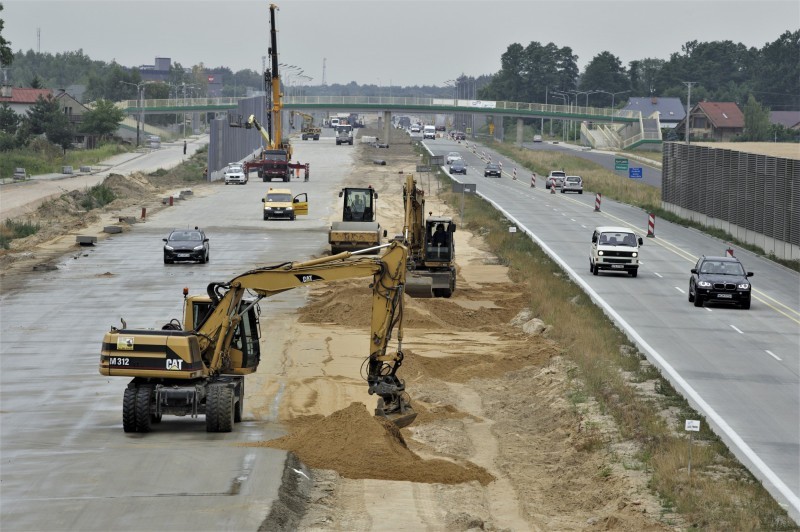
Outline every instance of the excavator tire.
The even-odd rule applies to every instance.
[[[136,388],[126,388],[124,392],[123,403],[123,426],[124,432],[129,433],[136,432],[136,418],[135,414],[136,392]]]
[[[234,418],[234,403],[233,390],[227,384],[211,384],[208,393],[206,400],[206,428],[207,432],[231,432],[233,428]]]
[[[151,386],[138,386],[136,390],[136,403],[135,408],[136,432],[147,433],[151,431],[151,416],[150,409],[152,400],[153,390]]]

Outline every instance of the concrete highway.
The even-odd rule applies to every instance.
[[[2,340],[0,344],[0,379],[2,471],[0,486],[0,510],[3,530],[258,530],[278,494],[286,462],[285,451],[243,447],[236,444],[272,439],[284,433],[275,419],[255,421],[246,394],[244,419],[232,433],[206,433],[204,420],[168,416],[148,434],[124,434],[121,416],[123,391],[130,379],[101,376],[98,372],[102,335],[123,317],[132,328],[157,328],[182,314],[182,288],[187,285],[192,293],[204,292],[209,281],[224,281],[254,266],[308,258],[326,251],[328,221],[351,162],[353,149],[336,147],[331,136],[317,142],[295,142],[297,157],[312,164],[312,181],[290,183],[294,193],[309,193],[310,216],[293,221],[262,221],[260,200],[269,185],[254,178],[245,186],[219,186],[213,194],[198,195],[151,216],[128,232],[109,237],[93,248],[80,248],[60,259],[56,271],[34,274],[20,285],[4,288],[0,301]],[[210,237],[210,264],[185,264],[163,265],[162,239],[171,228],[201,225]],[[305,303],[305,290],[293,290],[261,302],[262,334],[267,337],[276,318]]]
[[[734,252],[749,271],[753,271],[753,298],[751,310],[708,306],[696,309],[688,300],[689,271],[701,255],[724,255],[727,244],[695,230],[656,220],[654,238],[646,238],[648,215],[640,209],[603,199],[600,212],[594,212],[595,195],[585,190],[583,195],[547,192],[540,175],[536,188],[530,188],[530,174],[512,161],[481,147],[473,154],[466,146],[444,138],[424,143],[435,156],[458,150],[468,163],[468,175],[450,176],[461,183],[476,183],[478,194],[491,202],[526,233],[539,243],[629,336],[695,408],[699,410],[736,455],[763,482],[777,500],[788,507],[795,520],[800,519],[800,305],[800,276],[795,272],[741,249]],[[593,228],[600,225],[628,226],[644,237],[638,278],[603,271],[598,277],[589,272],[590,240]],[[492,162],[503,161],[503,178],[483,178],[484,162],[478,158],[482,151],[491,152]],[[518,181],[511,180],[513,166],[517,166]]]

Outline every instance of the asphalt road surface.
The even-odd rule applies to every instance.
[[[586,189],[583,194],[549,194],[540,178],[535,189],[530,187],[530,173],[518,169],[516,182],[511,178],[515,162],[481,147],[473,154],[466,144],[440,138],[424,143],[435,156],[459,150],[469,166],[467,175],[450,176],[461,183],[476,183],[478,193],[492,203],[544,247],[630,337],[705,417],[738,457],[768,488],[778,501],[789,506],[796,521],[800,516],[800,315],[800,274],[743,250],[733,250],[749,271],[754,271],[752,308],[748,310],[718,306],[694,307],[688,300],[689,271],[701,255],[725,255],[727,244],[695,230],[656,220],[654,238],[646,238],[648,217],[643,210],[603,199],[600,212],[594,212],[595,195]],[[589,272],[590,237],[595,226],[620,225],[634,229],[644,240],[638,278],[609,272],[594,276]],[[483,178],[482,150],[491,153],[492,162],[503,162],[503,177]]]
[[[260,200],[269,185],[254,178],[245,186],[220,186],[215,194],[183,201],[152,216],[131,231],[110,237],[93,248],[81,248],[60,259],[56,270],[36,275],[20,286],[6,287],[0,299],[2,331],[0,378],[2,469],[0,504],[3,530],[258,530],[278,494],[287,454],[277,449],[241,447],[238,443],[268,440],[284,434],[276,420],[249,421],[247,401],[243,420],[232,433],[206,433],[204,420],[168,416],[149,434],[125,434],[122,429],[121,410],[123,391],[129,379],[100,376],[98,370],[102,335],[123,316],[131,328],[159,328],[170,319],[182,317],[182,288],[187,285],[192,293],[204,292],[209,281],[224,281],[254,266],[308,258],[327,249],[327,221],[350,164],[352,149],[337,147],[330,136],[318,142],[296,143],[296,156],[312,165],[311,182],[292,181],[292,191],[309,193],[310,216],[292,221],[262,221]],[[185,264],[163,265],[162,239],[171,228],[201,225],[210,237],[210,264]],[[305,303],[305,290],[292,290],[262,302],[262,334],[269,335],[270,318]]]

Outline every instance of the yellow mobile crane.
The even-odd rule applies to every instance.
[[[303,262],[288,262],[245,272],[225,283],[209,283],[206,295],[188,296],[188,289],[184,289],[184,322],[173,319],[159,330],[128,328],[123,319],[121,328],[112,327],[103,338],[99,370],[102,375],[132,378],[124,392],[122,411],[124,432],[149,432],[153,423],[159,423],[163,414],[195,417],[204,413],[207,432],[230,432],[236,422],[241,421],[244,397],[244,376],[255,372],[260,360],[259,301],[288,290],[313,283],[372,276],[372,312],[368,354],[365,361],[368,392],[379,396],[375,415],[387,418],[399,427],[408,426],[416,416],[397,371],[402,366],[403,308],[408,249],[398,240],[382,246],[385,252],[379,257],[356,256],[348,252]],[[397,327],[397,346],[394,352],[388,351],[394,327]],[[254,297],[245,297],[249,291]]]
[[[314,126],[313,120],[314,122],[313,116],[308,114],[297,111],[291,111],[291,121],[293,129],[294,127],[294,116],[299,114],[303,119],[303,124],[301,130],[301,137],[303,141],[310,139],[317,141],[319,140],[322,128]]]

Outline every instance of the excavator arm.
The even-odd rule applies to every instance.
[[[247,127],[255,127],[263,137],[265,142],[265,147],[270,150],[273,146],[268,133],[258,122],[255,118],[255,115],[250,115],[247,122]]]
[[[366,378],[370,394],[376,394],[380,397],[376,414],[387,418],[400,427],[410,424],[416,416],[409,403],[404,384],[396,375],[403,361],[402,345],[403,329],[403,299],[405,284],[407,248],[398,241],[382,246],[388,248],[380,257],[354,256],[359,253],[346,252],[305,262],[294,262],[256,269],[246,272],[225,283],[213,283],[207,288],[211,301],[211,310],[204,321],[198,325],[196,332],[200,343],[200,350],[211,374],[227,371],[232,358],[229,352],[236,327],[248,308],[260,300],[294,288],[315,283],[372,276],[372,310]],[[397,348],[392,352],[387,351],[395,327],[397,327]],[[255,293],[256,299],[243,306],[243,298],[247,292]]]

